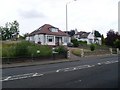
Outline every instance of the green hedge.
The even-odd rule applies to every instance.
[[[70,41],[72,42],[74,47],[78,47],[79,45],[79,43],[77,39],[74,39]]]
[[[8,58],[19,57],[32,57],[47,56],[51,56],[52,54],[52,49],[47,46],[43,46],[34,44],[26,41],[24,41],[14,44],[3,44],[2,47],[2,57]],[[37,53],[38,49],[40,52],[41,53]]]

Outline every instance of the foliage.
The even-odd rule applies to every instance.
[[[105,39],[102,33],[101,40],[103,46],[105,43]]]
[[[3,45],[2,53],[2,57],[9,57],[7,58],[16,57],[37,57],[44,56],[48,56],[52,55],[52,51],[51,48],[50,48],[47,46],[42,46],[31,43],[26,41],[21,41],[23,42],[16,43],[12,44],[14,43],[10,44],[12,43],[8,44],[3,44],[2,47]],[[41,51],[39,52],[41,53],[37,53],[37,50]]]
[[[106,41],[106,45],[111,46],[115,45],[114,44],[113,42],[115,41],[116,37],[114,36],[116,36],[114,31],[113,30],[109,30],[111,31],[108,31]]]
[[[54,50],[60,54],[64,54],[67,53],[67,49],[63,46],[60,46]]]
[[[114,42],[115,47],[120,49],[120,40],[118,39],[117,38]]]
[[[93,44],[90,45],[90,50],[93,51],[95,50],[95,45]]]
[[[78,41],[80,45],[87,45],[87,41]]]
[[[15,56],[18,57],[23,57],[28,56],[28,47],[29,43],[24,41],[20,43],[17,43],[15,46]]]
[[[74,39],[70,41],[72,42],[74,47],[78,47],[79,45],[79,41],[78,43],[77,39]]]
[[[99,33],[100,32],[95,30],[94,33],[95,37],[101,37],[101,34]]]
[[[28,55],[32,57],[44,57],[47,56],[45,57],[50,56],[52,55],[52,49],[47,46],[48,45],[42,46],[33,44],[33,45],[28,47],[28,50],[29,54]],[[37,52],[38,50],[39,52],[40,53]]]
[[[19,40],[25,40],[28,35],[28,33],[26,33],[22,35],[19,35]]]
[[[75,31],[73,30],[69,31],[68,33],[70,36],[71,38],[75,33]]]
[[[107,36],[105,40],[105,43],[106,45],[114,47],[114,42],[117,38],[118,39],[120,40],[120,34],[117,33],[119,32],[114,32],[112,29],[108,31]]]
[[[1,25],[0,30],[0,35],[1,35],[0,39],[5,40],[13,39],[17,39],[19,34],[19,23],[16,21],[13,22],[9,23],[11,22],[7,22],[5,25],[5,27],[3,27]]]

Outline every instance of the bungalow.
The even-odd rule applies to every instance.
[[[38,43],[42,45],[54,45],[52,46],[57,45],[67,45],[67,42],[68,44],[71,40],[68,34],[64,33],[63,31],[59,30],[59,28],[53,26],[48,24],[45,24],[36,30],[30,33],[28,37],[26,37],[26,40],[33,42]]]
[[[97,44],[101,45],[101,37],[99,37],[95,36],[95,31],[91,32],[87,32],[81,31],[82,32],[78,32],[78,33],[74,35],[74,39],[75,38],[79,41],[87,41],[87,44],[97,43]]]

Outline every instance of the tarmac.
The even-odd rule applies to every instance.
[[[52,64],[58,63],[71,62],[81,60],[88,59],[89,61],[89,58],[95,58],[109,56],[116,56],[118,55],[105,54],[103,55],[99,55],[95,56],[95,55],[83,57],[78,57],[65,59],[51,60],[39,60],[41,61],[38,60],[34,61],[36,60],[23,62],[18,63],[14,63],[4,64],[0,65],[0,69],[10,68],[21,67],[33,66],[38,65]]]

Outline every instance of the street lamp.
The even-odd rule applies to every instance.
[[[66,31],[68,31],[68,6],[67,5],[71,3],[72,1],[69,1],[71,2],[67,2],[66,5]],[[76,0],[72,0],[74,1],[78,1]]]

